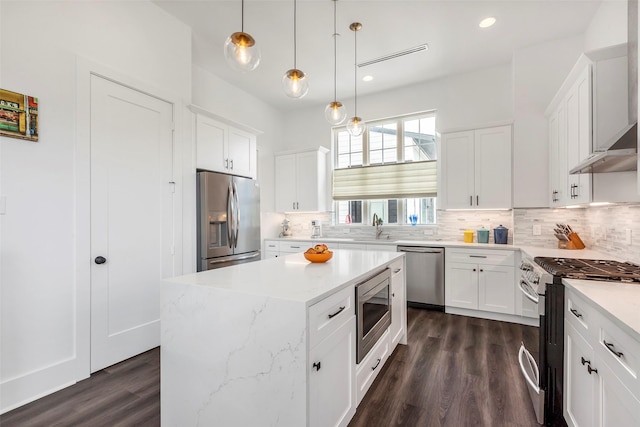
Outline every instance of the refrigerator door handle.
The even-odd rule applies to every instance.
[[[233,195],[235,208],[234,217],[234,247],[237,248],[238,237],[240,226],[240,206],[238,193],[236,184],[233,182]]]
[[[226,223],[227,227],[227,233],[228,245],[231,250],[234,244],[233,237],[234,237],[233,232],[233,222],[234,218],[233,211],[234,210],[233,203],[233,192],[232,187],[230,182],[227,192],[227,219]]]

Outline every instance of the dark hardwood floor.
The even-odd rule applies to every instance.
[[[522,326],[508,323],[447,314],[439,312],[408,308],[408,346],[398,346],[361,403],[349,427],[425,426],[432,427],[440,426],[463,427],[471,426],[530,427],[538,426],[525,382],[519,370],[517,353],[521,340]]]
[[[472,318],[410,308],[408,312],[409,346],[399,345],[361,403],[350,427],[401,426],[422,427],[441,426],[464,427],[470,426],[515,427],[537,427],[526,387],[520,374],[517,359],[517,351],[520,341],[520,326],[506,323]],[[0,416],[0,427],[77,426],[138,426],[151,427],[160,425],[160,353],[158,348],[93,374],[89,379]]]
[[[90,378],[0,416],[0,427],[51,427],[86,426],[97,427],[126,426],[160,426],[160,350],[157,348],[92,374]]]

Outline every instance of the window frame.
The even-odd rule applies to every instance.
[[[357,167],[355,168],[398,163],[419,162],[424,160],[405,160],[404,125],[406,121],[422,119],[432,117],[437,120],[437,110],[431,110],[422,112],[392,117],[384,119],[377,119],[366,123],[366,128],[362,135],[362,165],[347,166],[346,168]],[[370,147],[369,132],[372,127],[380,127],[393,122],[396,124],[396,160],[392,162],[386,162],[370,164]],[[407,212],[405,198],[376,199],[355,199],[352,201],[361,201],[361,214],[363,222],[350,224],[340,223],[338,216],[338,206],[339,200],[332,200],[334,208],[334,225],[369,225],[365,220],[371,216],[371,207],[370,202],[373,200],[378,201],[382,200],[386,201],[393,200],[398,200],[397,212],[397,216],[403,222],[394,223],[390,225],[405,226],[412,226],[406,219]],[[346,125],[332,128],[332,172],[337,169],[346,169],[339,167],[338,133],[346,131]],[[435,226],[437,223],[437,195],[435,198],[434,218],[434,222],[427,224],[416,224],[419,226]],[[436,133],[434,128],[434,138]]]

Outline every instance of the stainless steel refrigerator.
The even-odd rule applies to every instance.
[[[260,204],[259,187],[257,181],[246,178],[205,171],[198,171],[197,176],[197,249],[198,263],[197,270],[202,271],[260,260]]]

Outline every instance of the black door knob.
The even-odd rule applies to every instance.
[[[95,263],[98,264],[104,264],[106,262],[106,258],[102,257],[103,256],[99,256],[95,258]]]

